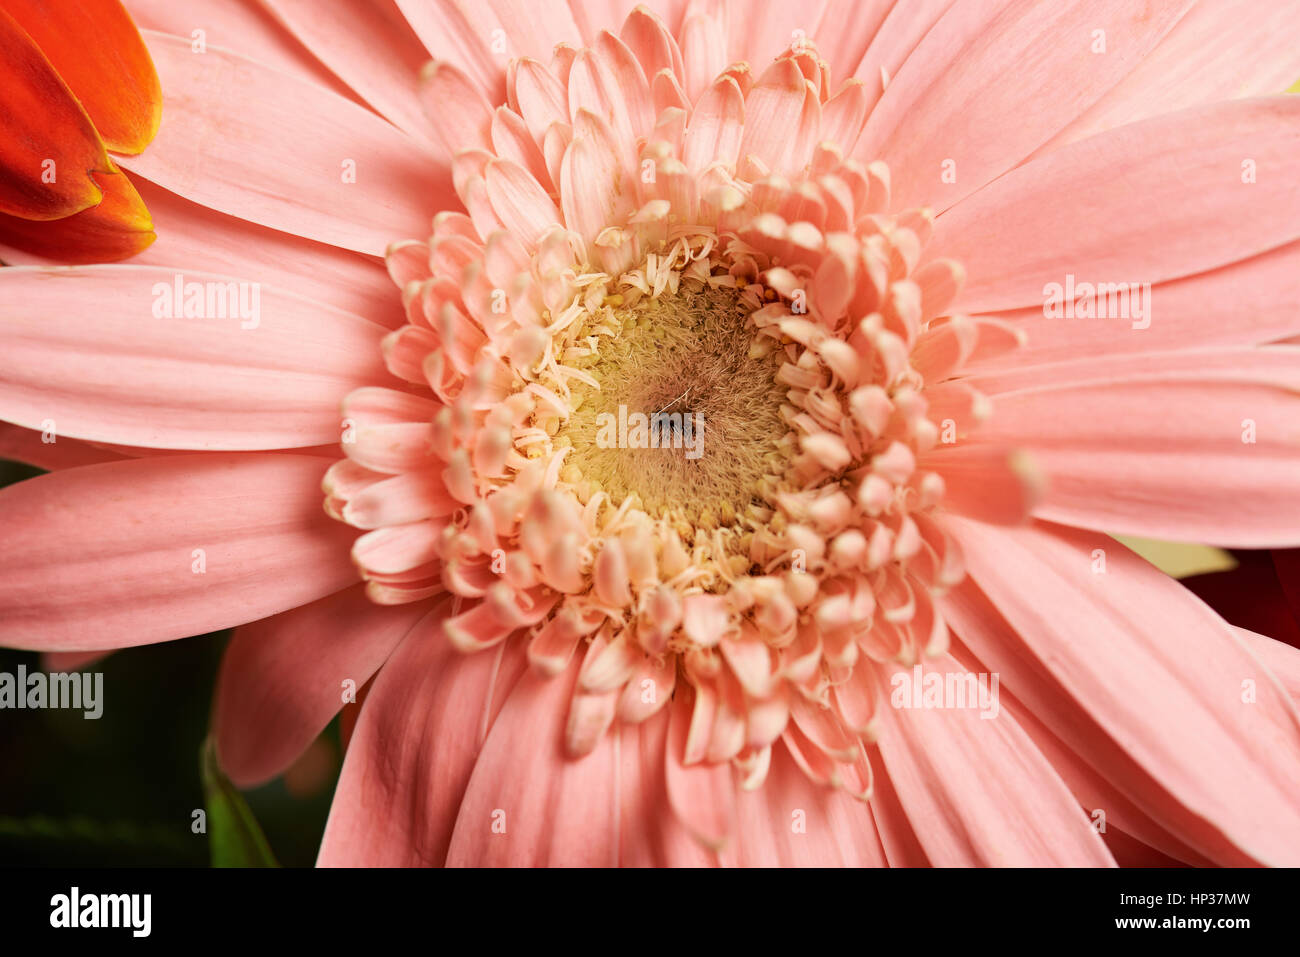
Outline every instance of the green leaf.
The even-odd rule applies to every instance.
[[[278,867],[264,834],[242,796],[220,769],[216,757],[215,744],[210,735],[202,747],[200,760],[206,807],[212,867]]]

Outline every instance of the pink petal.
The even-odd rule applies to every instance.
[[[915,830],[886,771],[879,748],[870,747],[867,754],[873,773],[873,791],[870,802],[873,816],[888,864],[892,867],[929,867],[931,863],[922,847]]]
[[[1300,330],[1300,319],[1294,305],[1300,298],[1300,242],[1294,242],[1260,255],[1188,277],[1155,284],[1150,288],[1150,315],[1128,319],[1073,319],[1045,316],[1042,305],[1004,315],[1026,336],[1023,347],[995,356],[970,362],[967,369],[1022,369],[1084,357],[1109,358],[1121,353],[1140,354],[1217,346],[1255,344],[1279,340]]]
[[[971,578],[1002,616],[956,593],[944,603],[945,612],[966,644],[1048,728],[1175,836],[1219,864],[1292,863],[1300,859],[1300,815],[1294,799],[1300,780],[1300,723],[1286,694],[1227,625],[1185,589],[1107,536],[1040,524],[1022,530],[996,529],[965,520],[947,519],[968,561]],[[1256,698],[1246,702],[1242,684],[1249,679]]]
[[[1300,472],[1300,401],[1300,349],[1279,347],[1236,351],[1226,356],[1208,352],[1126,359],[1107,375],[1105,360],[1094,360],[1081,382],[1062,377],[1074,364],[1056,370],[1059,384],[1040,385],[995,396],[993,417],[978,432],[972,443],[1011,444],[1026,449],[1046,476],[1047,490],[1034,514],[1054,521],[1176,541],[1199,541],[1238,547],[1288,546],[1300,538],[1295,501],[1296,477]]]
[[[171,266],[176,271],[191,270],[238,277],[289,290],[394,329],[406,321],[400,300],[394,296],[393,283],[373,257],[275,230],[209,209],[138,177],[133,182],[150,213],[159,238],[143,252],[131,258],[131,265]],[[56,266],[63,263],[17,249],[0,247],[0,255],[8,265]]]
[[[577,121],[580,111],[585,110],[597,116],[612,129],[617,143],[631,143],[634,138],[634,119],[630,109],[630,92],[624,90],[640,77],[620,74],[607,56],[592,50],[584,50],[579,52],[573,63],[569,80],[569,112],[571,120]]]
[[[917,465],[921,469],[935,472],[945,481],[943,508],[981,521],[1004,525],[1015,525],[1025,521],[1044,494],[1045,479],[1035,460],[1021,451],[1003,446],[978,444],[952,447],[939,447],[924,456]]]
[[[578,29],[581,42],[591,45],[601,30],[613,29],[624,22],[631,14],[634,7],[647,6],[667,21],[670,29],[674,29],[680,21],[682,9],[686,6],[686,0],[655,0],[647,5],[641,0],[583,0],[568,4]]]
[[[273,14],[259,4],[221,0],[189,0],[183,5],[171,0],[124,0],[130,15],[140,29],[186,38],[188,43],[197,44],[201,41],[204,49],[216,47],[232,51],[282,73],[287,73],[331,90],[343,96],[349,96],[351,91],[277,21]]]
[[[445,862],[458,812],[476,760],[504,702],[524,669],[523,657],[505,646],[490,652],[464,656],[436,635],[436,620],[444,612],[437,608],[416,626],[376,677],[354,731],[326,826],[318,861],[319,866],[440,866]]]
[[[559,211],[545,191],[525,169],[509,161],[493,160],[486,167],[487,193],[495,213],[506,229],[512,232],[531,249],[546,230],[560,221]]]
[[[869,106],[874,107],[908,58],[917,51],[920,44],[934,26],[952,7],[956,0],[927,0],[922,3],[894,3],[874,35],[859,62],[844,65],[851,75],[864,82]],[[995,8],[986,2],[980,11],[986,18],[1001,8],[1002,2]],[[917,68],[917,77],[923,82],[930,78],[924,69]],[[973,14],[977,12],[973,6],[968,12]]]
[[[887,866],[870,805],[854,799],[843,790],[814,784],[795,763],[783,743],[773,745],[771,765],[763,785],[751,791],[741,791],[737,798],[737,838],[734,852],[740,866],[765,867],[877,867]]]
[[[1098,827],[1114,854],[1115,849],[1109,838],[1110,828],[1122,829],[1126,835],[1177,862],[1199,866],[1213,866],[1212,862],[1179,840],[1125,796],[1105,774],[1093,768],[1054,734],[1004,686],[999,684],[1000,707],[1013,717],[1060,776],[1095,825],[1105,824],[1105,829]],[[970,595],[982,605],[987,622],[1005,622],[976,588],[968,583],[960,589],[959,601]],[[967,647],[954,638],[953,655],[970,671],[990,671],[988,666],[976,660]]]
[[[1249,651],[1269,670],[1287,692],[1295,705],[1300,706],[1300,649],[1280,641],[1240,628],[1236,628],[1236,633],[1243,638]]]
[[[494,105],[504,101],[505,87],[505,68],[508,57],[516,54],[508,50],[492,52],[493,39],[503,39],[508,36],[502,24],[492,10],[471,0],[441,0],[437,3],[426,0],[394,0],[401,13],[433,59],[451,63],[471,77],[482,93]]]
[[[729,764],[688,763],[688,736],[691,730],[694,696],[679,690],[668,709],[670,717],[668,742],[665,751],[666,782],[668,799],[674,813],[692,835],[710,848],[724,848],[734,836],[736,819],[735,790]]]
[[[588,136],[578,136],[567,146],[561,168],[561,193],[565,226],[578,234],[590,245],[602,230],[611,225],[620,225],[631,211],[628,193],[617,188],[623,176],[618,160],[607,144]]]
[[[1045,152],[1109,128],[1217,100],[1277,94],[1291,86],[1300,75],[1300,46],[1294,42],[1293,27],[1300,15],[1300,4],[1294,0],[1271,0],[1253,7],[1251,16],[1245,17],[1229,3],[1201,3],[1194,6],[1132,71],[1038,152]]]
[[[617,724],[606,737],[614,740],[618,762],[617,795],[619,826],[618,864],[626,867],[709,866],[718,864],[717,856],[693,837],[667,806],[664,756],[667,745],[669,718],[667,710],[662,710],[639,724]]]
[[[154,221],[158,238],[148,249],[131,260],[132,265],[170,266],[178,271],[189,270],[235,276],[292,291],[391,328],[405,323],[404,311],[382,266],[369,256],[282,232],[209,209],[140,178],[134,182]]]
[[[1003,712],[990,720],[977,708],[904,709],[881,702],[879,744],[882,761],[928,858],[937,866],[1107,866],[1113,863],[1096,831],[1060,778],[1013,719]],[[925,674],[967,673],[953,659],[943,656],[924,667]],[[881,695],[887,699],[902,692],[883,679]],[[912,671],[894,666],[890,673],[912,679]]]
[[[651,131],[655,121],[648,79],[635,55],[621,39],[609,31],[602,31],[595,48],[608,65],[626,105],[633,135],[642,138]],[[570,81],[572,85],[573,75],[571,70]]]
[[[457,816],[447,861],[450,866],[609,866],[618,862],[619,803],[617,797],[617,754],[613,736],[604,736],[591,753],[579,759],[567,758],[564,749],[565,722],[578,671],[576,663],[564,675],[547,679],[529,671],[519,680],[488,735],[476,763]]]
[[[6,459],[36,466],[47,471],[54,471],[105,462],[124,460],[125,456],[73,439],[59,436],[56,432],[33,430],[0,421],[0,459]]]
[[[577,45],[583,40],[577,22],[578,14],[566,0],[488,0],[490,5],[506,32],[508,56],[549,56],[556,45],[562,43]],[[612,16],[598,23],[597,29],[613,29],[622,20],[622,16]]]
[[[418,73],[428,59],[427,52],[394,9],[387,4],[376,5],[372,0],[336,0],[325,7],[308,0],[266,0],[267,7],[299,41],[382,115],[411,135],[426,138],[432,133],[416,99]]]
[[[382,379],[383,368],[377,352],[383,328],[335,309],[268,288],[228,287],[229,279],[154,267],[91,266],[55,270],[26,267],[4,269],[0,282],[5,288],[0,313],[9,331],[9,345],[0,358],[0,408],[7,419],[37,429],[50,419],[60,434],[98,441],[163,448],[256,450],[310,446],[337,441],[341,431],[338,403],[351,388]],[[219,289],[227,298],[227,318],[172,318],[160,313],[168,302],[183,310],[188,292],[178,301],[173,293],[178,280],[196,285],[207,310],[207,292]]]
[[[445,517],[455,511],[460,504],[451,497],[435,469],[421,472],[404,472],[391,477],[386,477],[351,496],[342,510],[340,517],[356,528],[371,529],[414,522],[429,518]]]
[[[394,474],[430,468],[438,461],[433,445],[434,434],[431,422],[440,407],[430,400],[384,388],[370,387],[357,390],[349,394],[343,403],[344,424],[353,428],[344,436],[343,451],[355,462],[374,471]]]
[[[224,654],[215,695],[214,725],[220,762],[232,781],[241,788],[255,787],[282,772],[303,753],[345,703],[346,681],[355,695],[428,608],[418,603],[383,607],[370,601],[360,584],[316,602],[237,628]]]
[[[733,170],[737,162],[745,124],[745,100],[735,80],[724,75],[710,86],[692,112],[684,134],[682,160],[693,173],[699,173],[711,164],[720,162]]]
[[[195,55],[188,40],[144,31],[165,92],[163,119],[158,135],[144,155],[121,160],[129,170],[202,205],[267,226],[348,249],[380,256],[393,240],[426,235],[432,214],[455,203],[448,170],[428,149],[368,111],[310,83],[218,49]]]
[[[683,87],[690,103],[694,103],[704,91],[727,66],[726,36],[720,21],[715,17],[704,14],[695,14],[687,18],[679,34],[685,77]]]
[[[1163,282],[1253,256],[1300,238],[1300,179],[1294,174],[1300,139],[1300,97],[1271,97],[1205,105],[1108,131],[1015,169],[937,219],[924,259],[956,258],[966,268],[968,279],[953,307],[958,312],[977,312],[1043,304],[1046,283],[1065,283],[1067,272],[1086,282]],[[1243,183],[1243,160],[1254,161],[1256,182]]]
[[[446,61],[434,60],[420,72],[419,94],[428,122],[434,127],[449,156],[467,150],[487,149],[491,144],[490,132],[493,106],[461,69]]]
[[[0,490],[0,511],[6,527],[6,548],[0,558],[0,605],[5,645],[53,650],[87,650],[133,646],[206,633],[272,615],[337,591],[357,580],[347,554],[353,531],[330,520],[320,509],[320,481],[328,462],[308,456],[262,453],[163,456],[88,466],[38,477]]]
[[[494,112],[491,127],[491,137],[493,149],[499,157],[510,160],[524,168],[545,188],[550,185],[550,177],[542,151],[532,137],[522,117],[506,107],[500,107]],[[518,246],[518,241],[511,238]]]
[[[768,68],[746,97],[744,135],[740,150],[741,159],[754,155],[775,172],[786,174],[798,173],[806,165],[816,141],[820,122],[820,106],[815,95],[811,93],[798,66],[792,59],[781,59]]]
[[[518,109],[534,139],[540,143],[552,123],[568,123],[568,111],[567,90],[542,63],[531,59],[522,59],[517,63],[514,75],[514,96]]]
[[[749,0],[727,0],[728,24],[728,58],[729,62],[746,61],[753,65],[766,64],[797,42],[815,32],[814,28],[821,18],[827,0],[810,0],[800,4],[772,3],[754,3]]]
[[[437,558],[440,546],[440,533],[445,524],[423,521],[403,525],[389,526],[374,530],[358,538],[352,549],[352,559],[369,573],[380,575],[398,575],[429,564]]]
[[[867,121],[857,155],[886,161],[892,171],[891,189],[897,209],[926,205],[942,212],[1018,164],[1112,87],[1152,49],[1190,6],[1190,0],[1164,4],[1153,10],[1136,11],[1124,0],[1105,0],[1069,5],[1020,0],[1005,3],[985,2],[957,5],[937,23],[904,64]],[[1093,29],[1105,25],[1106,53],[1092,53]],[[941,174],[946,161],[955,163],[955,178],[948,182]],[[1049,64],[1042,59],[1048,46],[1055,52]]]
[[[844,153],[849,153],[853,148],[861,132],[868,110],[867,91],[861,81],[853,79],[847,82],[841,90],[823,105],[820,135],[821,140],[838,144]]]
[[[1021,367],[985,371],[986,363],[974,363],[977,370],[959,380],[993,397],[1025,391],[1106,383],[1163,380],[1171,378],[1200,380],[1206,382],[1247,382],[1286,385],[1296,382],[1300,371],[1300,349],[1286,344],[1216,348],[1192,348],[1131,354],[1120,351],[1107,355],[1088,356],[1060,361],[1027,364]],[[939,393],[957,386],[955,379],[936,388]]]
[[[894,0],[829,0],[813,36],[819,52],[831,66],[834,77],[853,76],[894,4]],[[918,19],[923,15],[918,6],[935,6],[930,3],[921,5],[913,5],[909,13],[913,19]]]
[[[683,68],[680,49],[668,27],[660,17],[643,4],[638,3],[623,22],[619,32],[620,39],[632,50],[641,66],[645,77],[652,78],[662,69],[668,69],[680,80],[683,74]]]

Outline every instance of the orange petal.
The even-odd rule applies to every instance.
[[[151,217],[143,201],[125,173],[117,171],[111,173],[95,173],[94,177],[103,191],[103,201],[96,206],[57,221],[38,222],[0,214],[0,243],[43,257],[71,264],[118,261],[137,254],[153,243],[156,238]]]
[[[138,30],[119,0],[0,0],[0,7],[22,26],[79,100],[94,123],[108,150],[135,155],[143,151],[158,130],[162,106],[159,78]]]
[[[88,173],[112,169],[105,147],[86,112],[32,39],[4,9],[0,9],[0,212],[33,220],[51,220],[71,215],[100,202],[102,192]]]

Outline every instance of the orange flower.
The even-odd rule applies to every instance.
[[[130,181],[108,154],[140,154],[157,133],[161,114],[161,90],[154,66],[135,25],[118,0],[0,0],[0,221],[0,259],[11,260],[13,251],[73,263],[121,260],[141,252],[156,239],[149,211]]]

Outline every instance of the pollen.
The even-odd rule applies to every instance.
[[[772,506],[771,493],[782,486],[797,440],[781,415],[787,389],[776,380],[780,364],[777,353],[755,354],[756,331],[749,317],[752,309],[735,290],[688,279],[675,293],[640,300],[635,306],[618,307],[586,370],[597,384],[581,383],[574,388],[575,411],[554,439],[571,444],[564,475],[600,484],[616,507],[635,492],[644,510],[654,518],[695,524],[736,526],[751,506]],[[646,417],[655,447],[629,447],[627,422],[639,412]]]

